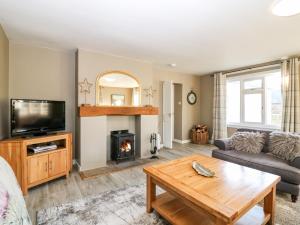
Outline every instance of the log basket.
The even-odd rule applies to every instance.
[[[193,129],[192,127],[191,134],[192,143],[197,144],[208,144],[209,136],[208,130],[206,125],[195,125]]]

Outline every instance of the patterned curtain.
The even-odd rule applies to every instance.
[[[282,90],[283,100],[282,121],[282,130],[288,132],[300,132],[300,75],[300,65],[299,58],[290,58],[292,59],[285,60],[282,64]]]
[[[222,138],[226,138],[227,136],[226,115],[226,75],[225,75],[221,73],[216,73],[214,76],[214,88],[213,109],[213,129],[212,140],[220,139]]]

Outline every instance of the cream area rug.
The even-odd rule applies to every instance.
[[[37,212],[37,224],[40,225],[97,225],[165,225],[169,224],[155,213],[150,214],[146,213],[145,202],[145,192],[146,188],[145,185],[138,185],[102,193],[96,196],[84,198],[71,203],[69,203],[46,209],[41,210]],[[289,198],[289,195],[283,194],[278,194],[277,197],[276,218],[275,223],[278,225],[295,225],[300,224],[300,202],[292,203]],[[162,190],[158,190],[158,194],[162,192]]]

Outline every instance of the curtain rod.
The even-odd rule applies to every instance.
[[[242,67],[234,69],[222,71],[218,71],[221,72],[224,74],[229,74],[241,72],[246,72],[247,70],[260,69],[260,68],[263,69],[265,67],[274,66],[272,65],[276,66],[274,65],[280,65],[280,62],[281,64],[283,60],[275,60],[277,61],[273,61],[265,63],[258,64],[244,67]],[[209,74],[212,78],[214,75],[217,72],[210,74]]]

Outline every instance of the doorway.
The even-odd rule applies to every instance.
[[[163,141],[164,147],[169,148],[171,149],[173,145],[173,129],[174,123],[173,119],[174,115],[174,96],[173,98],[174,92],[174,86],[172,81],[164,81],[163,84],[163,113],[162,118],[163,124]]]
[[[173,113],[174,111],[173,122],[173,141],[175,142],[182,143],[182,84],[178,83],[174,83],[173,86],[174,84],[173,92],[174,90],[173,99],[173,103],[174,101],[173,108],[174,106]]]
[[[173,141],[180,143],[182,143],[182,113],[183,109],[182,100],[183,85],[179,83],[174,83],[171,81],[163,81],[163,116],[162,114],[163,141],[164,147],[168,148],[172,148],[173,144]]]

